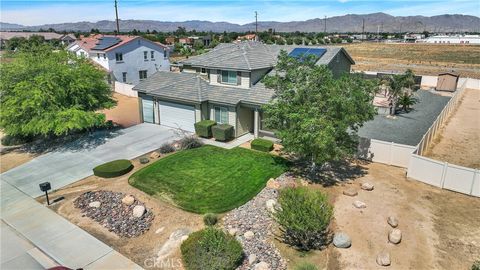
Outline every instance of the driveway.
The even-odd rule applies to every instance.
[[[152,124],[140,124],[135,126],[117,131],[107,132],[97,132],[70,143],[64,145],[48,153],[34,159],[29,162],[1,174],[1,181],[7,182],[18,189],[32,197],[37,197],[43,194],[39,189],[39,184],[46,181],[50,182],[53,190],[58,189],[89,176],[93,174],[92,169],[96,166],[117,159],[132,159],[154,150],[164,143],[171,141],[179,137],[172,129]]]

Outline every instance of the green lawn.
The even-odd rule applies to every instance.
[[[203,146],[196,149],[181,151],[161,159],[133,174],[129,180],[131,185],[157,198],[169,198],[178,206],[188,211],[199,213],[205,213],[209,212],[218,213],[228,211],[245,203],[262,190],[269,178],[280,176],[287,168],[287,163],[284,159],[264,153],[242,148],[236,148],[229,150],[212,146]]]

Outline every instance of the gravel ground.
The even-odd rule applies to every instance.
[[[441,96],[425,90],[418,90],[415,94],[418,99],[418,103],[413,106],[413,110],[408,113],[396,115],[396,119],[389,119],[382,115],[377,115],[374,120],[367,122],[363,127],[359,129],[358,134],[360,137],[415,146],[421,141],[422,137],[435,120],[450,99],[450,97]]]

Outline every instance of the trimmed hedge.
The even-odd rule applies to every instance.
[[[225,141],[229,140],[234,137],[233,136],[234,130],[233,126],[226,124],[220,124],[213,126],[212,129],[213,136],[216,140],[221,141]]]
[[[181,252],[184,265],[187,270],[225,269],[235,269],[243,262],[243,252],[241,244],[232,236],[218,229],[211,227],[206,227],[208,228],[192,233],[181,245]]]
[[[273,142],[265,139],[261,139],[257,138],[259,139],[254,139],[251,143],[251,147],[252,149],[264,152],[269,152],[273,150],[274,146]]]
[[[131,171],[134,167],[132,163],[128,160],[123,159],[121,160],[117,160],[106,163],[98,166],[93,169],[93,171],[94,175],[105,178],[111,178],[120,176],[125,174]]]
[[[196,134],[201,137],[208,138],[212,137],[212,127],[216,125],[217,124],[215,121],[211,120],[203,120],[194,124]]]

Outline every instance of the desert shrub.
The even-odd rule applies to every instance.
[[[204,215],[203,220],[205,225],[208,226],[212,226],[216,224],[218,220],[218,216],[212,213],[208,213]]]
[[[180,148],[184,150],[197,148],[202,146],[203,144],[203,143],[198,137],[191,135],[193,136],[186,136],[179,140],[179,142]]]
[[[94,175],[105,178],[110,178],[120,176],[125,174],[129,172],[133,169],[133,167],[132,163],[128,160],[121,159],[123,160],[117,160],[106,163],[98,166],[93,169],[93,171]]]
[[[233,126],[226,124],[219,124],[212,127],[212,131],[213,137],[217,140],[222,141],[226,141],[232,138],[234,129]]]
[[[232,236],[218,229],[209,226],[208,228],[192,233],[181,245],[182,258],[186,269],[191,270],[218,269],[234,269],[240,265],[243,259],[243,252],[241,244]]]
[[[480,270],[480,259],[476,261],[475,261],[472,266],[471,269],[472,270]]]
[[[269,152],[273,150],[273,142],[265,139],[261,139],[257,138],[259,139],[254,139],[251,143],[251,147],[252,149],[264,152]]]
[[[216,122],[212,120],[202,120],[204,121],[200,121],[194,124],[196,134],[201,137],[209,138],[212,137],[212,128],[215,124],[216,126]]]
[[[295,270],[316,270],[318,269],[315,264],[304,262],[300,264],[295,267]]]
[[[158,150],[161,154],[165,154],[175,152],[176,149],[175,148],[172,144],[168,143],[163,143],[165,144],[162,144]]]
[[[284,242],[301,250],[320,249],[327,244],[328,228],[333,212],[333,208],[328,202],[327,196],[321,192],[303,187],[299,188],[287,188],[280,191],[278,202],[280,207],[274,214],[274,218],[280,226],[282,237]]]

